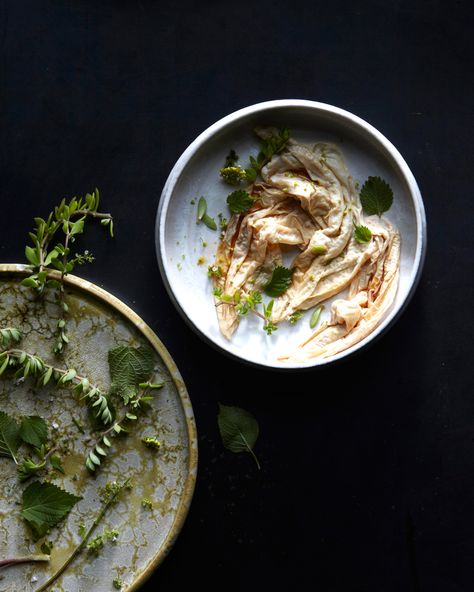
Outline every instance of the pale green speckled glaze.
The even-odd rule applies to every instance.
[[[67,518],[45,538],[54,542],[50,563],[17,566],[0,571],[0,592],[33,592],[58,568],[80,540],[78,529],[80,522],[90,526],[100,509],[99,490],[108,481],[131,477],[135,486],[108,513],[94,534],[99,534],[106,528],[117,528],[120,534],[115,544],[109,542],[97,558],[82,553],[51,589],[58,592],[113,592],[113,579],[119,575],[124,583],[123,590],[136,590],[168,552],[183,523],[192,497],[197,467],[197,442],[192,408],[183,382],[168,353],[153,332],[125,305],[99,288],[78,278],[69,278],[67,301],[70,306],[68,333],[71,341],[62,360],[51,353],[57,306],[35,299],[31,290],[20,285],[22,265],[1,265],[0,270],[0,327],[15,326],[25,334],[20,347],[38,354],[47,362],[60,366],[72,367],[106,391],[110,383],[107,358],[107,350],[118,345],[149,345],[156,353],[154,382],[165,382],[164,388],[156,393],[150,409],[125,437],[114,438],[112,452],[95,477],[91,477],[84,465],[85,456],[96,440],[89,430],[86,405],[74,399],[70,390],[55,387],[37,388],[30,378],[24,381],[0,380],[0,409],[12,415],[41,415],[50,423],[53,440],[61,447],[66,476],[51,472],[53,482],[82,497]],[[39,552],[41,541],[35,544],[20,515],[21,492],[26,487],[18,482],[14,462],[0,457],[0,558]],[[140,442],[142,436],[156,436],[162,441],[162,450],[153,453]],[[73,414],[87,429],[83,436],[71,420]],[[141,504],[143,497],[153,500],[153,510],[144,509]]]

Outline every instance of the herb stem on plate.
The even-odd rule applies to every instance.
[[[65,571],[86,546],[93,533],[103,518],[110,506],[116,502],[118,497],[123,490],[130,485],[130,478],[129,478],[120,485],[116,487],[113,493],[104,503],[99,513],[79,544],[58,570],[42,585],[34,592],[46,592],[54,583]]]
[[[45,554],[39,555],[34,555],[12,558],[7,559],[3,560],[0,560],[0,569],[7,568],[11,566],[16,565],[27,563],[42,562],[50,562],[50,556]]]

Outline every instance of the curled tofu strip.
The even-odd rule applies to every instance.
[[[362,339],[376,326],[393,300],[397,285],[399,262],[400,239],[397,231],[386,221],[377,217],[364,218],[358,194],[340,151],[336,146],[326,143],[304,145],[290,140],[285,150],[271,159],[261,170],[262,180],[246,188],[256,201],[246,213],[232,216],[217,251],[215,265],[221,269],[221,275],[213,278],[214,286],[230,297],[237,292],[249,293],[265,285],[275,267],[282,264],[282,249],[295,246],[299,251],[292,262],[293,274],[291,287],[274,303],[272,318],[273,323],[285,321],[296,311],[309,309],[349,288],[348,298],[334,301],[330,322],[325,324],[294,352],[285,358],[292,361],[303,361],[313,357],[333,355]],[[216,307],[220,330],[230,340],[240,323],[234,304],[217,300]],[[354,238],[354,224],[363,224],[371,230],[372,238],[368,243],[360,244]]]
[[[320,328],[291,354],[280,359],[299,363],[303,363],[313,358],[326,358],[341,352],[357,343],[369,335],[387,313],[394,299],[398,283],[400,252],[400,237],[398,232],[386,222],[384,222],[386,237],[380,248],[379,254],[375,254],[360,271],[351,284],[347,299],[336,299],[331,306],[331,319],[329,323],[322,324]]]

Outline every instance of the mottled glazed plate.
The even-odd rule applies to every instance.
[[[20,285],[24,265],[0,265],[0,328],[15,325],[25,334],[21,347],[34,352],[47,362],[75,368],[79,374],[89,377],[106,391],[110,384],[107,357],[108,350],[118,345],[149,346],[155,353],[154,382],[164,381],[164,388],[156,393],[149,410],[125,437],[115,437],[111,454],[95,477],[91,477],[84,465],[85,456],[95,441],[88,429],[87,408],[73,397],[70,390],[53,387],[39,388],[29,379],[14,382],[10,379],[0,380],[0,409],[14,416],[37,415],[44,417],[50,424],[54,440],[60,448],[66,475],[53,474],[54,483],[83,498],[73,509],[67,518],[45,538],[54,544],[49,564],[20,565],[0,571],[0,592],[33,592],[55,572],[79,541],[79,524],[87,526],[93,522],[100,508],[99,490],[109,481],[122,481],[126,477],[131,477],[134,489],[123,494],[119,503],[111,508],[95,534],[99,534],[106,528],[119,530],[116,543],[107,543],[97,558],[83,552],[51,589],[57,592],[112,591],[114,577],[123,580],[123,591],[137,590],[164,558],[179,532],[189,508],[194,488],[197,466],[197,440],[192,406],[178,369],[160,340],[134,312],[112,295],[84,280],[71,276],[67,280],[67,301],[70,307],[68,326],[71,341],[61,362],[51,353],[57,308],[55,304],[36,300],[30,290]],[[0,457],[0,558],[38,553],[40,543],[32,542],[31,534],[21,518],[21,492],[25,487],[18,482],[14,462]],[[145,436],[157,436],[163,445],[158,452],[151,452],[140,440]],[[73,422],[73,416],[86,426],[84,435]],[[141,506],[144,497],[152,501],[152,510]]]
[[[205,341],[241,361],[264,367],[290,370],[329,364],[353,354],[382,334],[399,316],[413,293],[421,273],[426,245],[426,223],[423,203],[415,178],[398,150],[374,127],[351,113],[330,105],[306,100],[286,99],[256,104],[237,111],[216,122],[196,138],[180,157],[169,175],[161,196],[156,223],[156,244],[159,267],[169,294],[177,309],[189,324]],[[273,335],[267,336],[261,329],[261,320],[252,315],[247,316],[229,341],[220,332],[216,316],[212,285],[207,276],[207,266],[213,263],[220,232],[210,230],[203,224],[196,224],[197,202],[201,194],[207,201],[209,214],[217,219],[218,212],[229,217],[226,198],[232,189],[221,180],[218,172],[231,148],[240,156],[240,161],[245,167],[249,156],[258,154],[259,144],[253,132],[256,126],[289,127],[294,140],[312,144],[321,141],[330,141],[340,147],[352,177],[361,184],[370,176],[380,176],[389,182],[394,192],[394,203],[386,217],[400,229],[402,243],[399,287],[393,305],[381,323],[364,339],[340,353],[327,358],[315,358],[304,363],[280,361],[279,357],[286,356],[313,333],[309,325],[310,310],[294,327],[284,322]],[[320,320],[329,320],[330,300],[326,305]]]

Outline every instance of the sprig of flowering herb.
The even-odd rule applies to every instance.
[[[56,340],[53,351],[57,354],[61,354],[69,341],[65,319],[68,310],[68,306],[65,300],[64,280],[66,275],[72,272],[76,265],[81,265],[93,261],[93,257],[88,251],[71,257],[71,244],[75,242],[77,236],[83,233],[87,217],[99,219],[103,225],[109,228],[110,233],[113,237],[113,220],[110,213],[103,213],[98,211],[100,199],[98,188],[91,193],[87,193],[85,197],[79,198],[74,197],[68,202],[64,199],[54,209],[46,219],[39,217],[34,218],[35,228],[29,235],[33,244],[25,246],[25,255],[28,262],[31,267],[32,273],[22,281],[23,285],[33,288],[41,295],[48,286],[56,289],[56,302],[61,312],[57,323]],[[58,280],[50,275],[53,270],[60,273]],[[56,237],[59,230],[65,236],[58,242]]]
[[[274,302],[273,298],[267,305],[263,305],[264,316],[266,321],[263,328],[267,335],[271,335],[275,331],[278,329],[278,326],[272,322],[271,318]]]
[[[237,313],[241,316],[246,316],[250,311],[264,321],[263,329],[269,336],[279,327],[271,321],[271,316],[274,302],[272,299],[266,306],[262,301],[262,294],[258,291],[253,291],[248,294],[242,291],[236,291],[233,296],[224,293],[222,289],[217,288],[212,292],[217,300],[216,307],[226,304],[234,307]],[[263,315],[257,308],[258,304],[262,304],[263,310]]]

